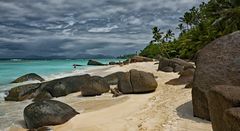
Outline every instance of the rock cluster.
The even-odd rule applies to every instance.
[[[194,65],[181,59],[177,58],[170,59],[162,57],[159,57],[159,64],[158,69],[159,71],[170,72],[180,72],[189,68],[194,68]]]
[[[240,131],[240,109],[239,111],[240,105],[240,69],[240,33],[239,31],[220,38],[212,42],[199,51],[196,61],[196,70],[194,74],[194,78],[192,84],[192,90],[193,110],[194,116],[213,121],[212,122],[213,130],[216,131]]]
[[[9,90],[8,94],[5,98],[6,101],[21,101],[34,98],[35,102],[36,101],[44,99],[50,99],[53,97],[59,97],[68,95],[68,94],[76,92],[81,91],[83,96],[87,96],[100,95],[100,94],[108,92],[110,89],[109,85],[105,79],[101,77],[93,76],[91,76],[87,74],[87,75],[74,76],[57,79],[54,80],[41,83],[24,85],[13,88]]]

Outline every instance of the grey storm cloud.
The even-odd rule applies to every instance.
[[[184,12],[193,6],[195,6],[206,0],[120,0],[58,0],[10,0],[0,0],[0,58],[7,57],[11,57],[35,55],[45,56],[56,55],[61,55],[70,56],[76,53],[101,54],[117,56],[122,54],[131,53],[143,49],[151,40],[151,28],[154,26],[158,26],[165,31],[170,28],[175,31],[179,18]]]

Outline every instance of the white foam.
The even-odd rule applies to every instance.
[[[82,69],[76,69],[69,72],[63,72],[49,75],[43,76],[42,76],[46,81],[62,78],[72,76],[80,75],[89,74],[91,75],[92,70],[99,69],[103,69],[107,67],[105,66],[101,67],[92,66]]]

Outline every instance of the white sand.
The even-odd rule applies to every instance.
[[[192,113],[191,94],[191,89],[184,89],[184,85],[176,86],[169,85],[165,85],[165,82],[178,77],[178,74],[172,73],[156,72],[157,66],[158,65],[154,65],[154,62],[149,62],[145,63],[138,63],[127,65],[122,67],[118,66],[111,66],[111,68],[107,68],[90,72],[93,75],[99,75],[103,76],[114,72],[121,71],[128,71],[131,69],[136,69],[154,73],[157,77],[158,86],[157,90],[153,93],[148,94],[126,95],[116,98],[111,98],[111,94],[106,94],[102,96],[98,97],[88,98],[84,98],[78,97],[79,93],[72,94],[68,96],[57,99],[65,102],[70,105],[78,111],[83,110],[82,113],[76,116],[64,124],[56,126],[52,126],[53,130],[64,131],[134,131],[212,131],[210,122],[199,119],[193,117]],[[11,128],[11,130],[25,130],[18,128]],[[80,101],[76,101],[77,98]]]

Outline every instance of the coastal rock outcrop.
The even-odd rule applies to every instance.
[[[44,81],[44,79],[40,76],[35,73],[30,73],[25,75],[24,75],[11,82],[12,83],[19,83],[27,81],[32,80]]]
[[[38,94],[36,93],[39,88],[41,84],[37,83],[33,84],[30,84],[19,86],[16,87],[11,89],[8,91],[8,95],[5,98],[6,101],[21,101],[33,98],[34,97]]]
[[[87,64],[88,65],[102,66],[106,64],[104,64],[95,60],[89,60]]]
[[[8,94],[5,98],[6,101],[21,101],[23,100],[35,98],[34,101],[49,99],[53,97],[59,97],[68,95],[68,94],[80,91],[83,91],[83,94],[90,95],[99,95],[102,93],[109,91],[109,85],[105,79],[101,77],[94,77],[96,76],[91,77],[90,75],[86,74],[87,75],[73,76],[67,77],[53,80],[44,82],[43,83],[29,84],[16,87],[13,88],[9,90]],[[88,92],[88,91],[92,91],[93,92]]]
[[[130,72],[126,72],[125,75],[121,76],[118,82],[118,87],[119,91],[120,91],[125,94],[134,93],[145,93],[155,91],[158,85],[155,79],[153,74],[141,71],[136,70],[132,69],[134,70],[130,70]]]
[[[155,89],[156,89],[158,85],[155,79],[153,74],[151,73],[140,71],[133,69],[134,70],[130,70],[131,83],[133,88],[133,92],[136,93],[145,93],[155,91]]]
[[[184,70],[185,69],[190,68],[194,68],[194,65],[181,59],[177,58],[170,59],[162,57],[159,57],[159,63],[158,70],[166,72],[180,72]]]
[[[130,72],[127,72],[125,73],[119,77],[118,83],[118,87],[119,91],[120,91],[124,94],[127,94],[134,93],[133,90],[132,84],[131,83]]]
[[[220,86],[216,86],[211,88],[208,93],[208,105],[211,120],[213,129],[213,131],[235,131],[240,130],[240,109],[240,87],[234,86],[222,85]]]
[[[194,116],[196,116],[205,119],[210,120],[209,112],[208,107],[208,103],[207,99],[206,94],[214,85],[232,85],[239,86],[240,84],[240,75],[239,71],[240,63],[240,31],[227,35],[216,40],[212,42],[199,51],[196,62],[196,70],[194,74],[192,94]]]
[[[89,80],[91,76],[87,74],[86,75],[74,76],[67,77],[53,80],[51,81],[45,82],[41,84],[41,89],[50,93],[53,97],[57,97],[64,96],[68,95],[68,94],[76,92],[81,91],[82,87],[88,86],[87,85],[86,81],[90,81]]]
[[[118,81],[120,78],[121,77],[126,73],[123,72],[117,72],[113,73],[104,77],[104,79],[109,83],[107,84],[113,85],[117,85],[118,83]]]
[[[150,62],[154,60],[152,59],[147,57],[139,56],[133,56],[133,57],[129,59],[130,63],[143,62]]]
[[[48,100],[44,101],[39,101],[31,104],[24,108],[24,119],[26,123],[27,127],[27,128],[32,129],[41,127],[46,126],[62,124],[66,122],[73,117],[79,113],[73,109],[73,108],[68,105],[58,101],[52,100]]]
[[[102,77],[97,76],[94,76],[90,77],[86,82],[85,80],[85,84],[88,86],[83,86],[81,90],[82,96],[92,96],[101,95],[103,93],[109,92],[110,88],[110,87],[106,80]]]

